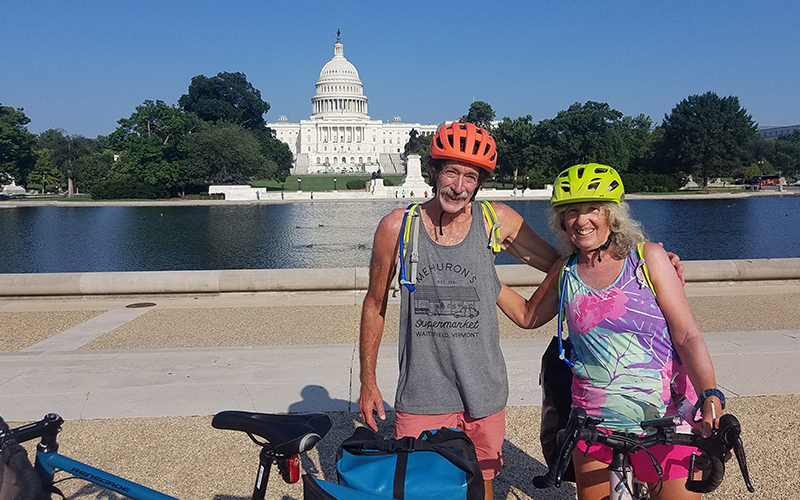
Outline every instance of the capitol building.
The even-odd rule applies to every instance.
[[[418,123],[403,123],[399,116],[392,117],[389,123],[371,119],[368,113],[368,103],[357,69],[344,56],[343,45],[338,30],[333,58],[322,67],[314,96],[311,100],[311,117],[298,123],[289,123],[287,116],[279,116],[277,122],[266,124],[276,132],[276,137],[288,145],[294,156],[293,175],[321,173],[371,173],[379,170],[383,173],[401,173],[405,171],[401,156],[412,128],[421,134],[435,133],[439,125],[422,125]]]

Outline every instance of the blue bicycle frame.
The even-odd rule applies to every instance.
[[[60,470],[82,479],[109,489],[115,492],[135,500],[179,500],[174,497],[169,496],[120,477],[106,472],[60,454],[56,451],[37,450],[35,466],[41,477],[52,484],[56,470]]]

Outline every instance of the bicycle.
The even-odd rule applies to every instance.
[[[22,442],[41,439],[36,448],[35,466],[31,465],[23,448],[13,467],[19,476],[23,499],[51,499],[54,492],[63,496],[56,486],[55,473],[60,471],[77,478],[102,486],[126,497],[136,500],[178,500],[170,496],[60,454],[57,436],[64,421],[58,414],[50,413],[41,420],[12,430],[0,416],[0,450],[5,458],[9,451],[18,451]],[[264,500],[272,466],[276,465],[283,480],[288,483],[297,483],[300,479],[300,455],[312,449],[316,444],[332,427],[331,419],[323,413],[291,414],[271,414],[236,411],[222,411],[213,417],[212,426],[217,429],[241,431],[247,434],[253,442],[261,447],[252,500]]]
[[[655,497],[657,493],[638,492],[627,457],[630,452],[660,444],[682,444],[696,447],[703,453],[693,458],[691,468],[703,470],[703,479],[695,481],[692,473],[687,481],[687,489],[700,492],[710,492],[720,484],[724,475],[724,456],[732,449],[735,453],[748,490],[752,492],[738,421],[733,415],[727,414],[720,418],[719,428],[708,438],[675,432],[679,419],[661,419],[643,423],[643,427],[656,430],[654,434],[646,436],[615,433],[607,434],[597,429],[602,419],[587,415],[583,409],[572,410],[567,428],[559,433],[559,440],[563,443],[556,468],[546,475],[534,478],[534,485],[539,488],[561,485],[563,475],[578,440],[606,444],[614,449],[614,459],[610,467],[612,500],[641,500]],[[0,416],[0,452],[4,453],[23,442],[40,439],[36,449],[35,466],[31,466],[25,452],[23,461],[17,463],[26,500],[51,499],[53,493],[60,494],[55,477],[57,471],[105,487],[133,500],[178,500],[170,496],[60,454],[57,436],[64,421],[58,414],[49,414],[41,420],[11,430]],[[322,413],[280,415],[237,411],[222,411],[212,418],[212,427],[245,432],[261,449],[252,500],[264,500],[272,467],[276,465],[283,480],[289,484],[300,480],[300,455],[310,450],[325,436],[332,426],[330,418]],[[27,469],[19,465],[27,461]]]
[[[695,434],[678,433],[675,428],[682,422],[679,416],[644,421],[641,425],[644,430],[653,430],[652,434],[641,436],[634,434],[614,432],[608,433],[596,428],[603,422],[602,418],[588,415],[583,408],[572,408],[567,426],[558,435],[558,442],[563,443],[555,469],[533,479],[536,488],[559,487],[578,441],[603,444],[613,449],[612,460],[609,466],[609,500],[642,500],[656,498],[660,489],[661,480],[651,493],[647,491],[647,485],[634,479],[628,456],[634,451],[647,449],[658,444],[691,446],[700,450],[700,454],[693,453],[690,460],[689,475],[686,481],[686,489],[698,493],[709,493],[720,485],[724,477],[726,456],[733,450],[740,468],[747,490],[752,493],[754,489],[750,480],[743,443],[740,437],[741,427],[735,416],[727,414],[720,417],[718,427],[707,439]],[[664,471],[651,454],[652,464],[660,477]],[[702,479],[695,480],[695,471],[702,471]]]

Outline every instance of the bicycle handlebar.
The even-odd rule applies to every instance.
[[[559,432],[559,439],[563,438],[563,443],[556,467],[555,486],[560,486],[564,474],[578,441],[604,444],[627,455],[637,449],[648,448],[659,444],[692,446],[700,450],[701,454],[692,456],[689,473],[686,483],[686,490],[701,493],[709,493],[721,484],[725,470],[725,457],[730,450],[734,451],[748,491],[755,491],[750,481],[742,441],[740,437],[741,427],[735,416],[726,414],[719,418],[719,426],[707,439],[698,435],[675,432],[674,422],[663,422],[655,427],[656,433],[639,437],[635,434],[607,433],[596,428],[604,419],[588,415],[582,408],[573,408],[566,428]],[[695,467],[703,471],[703,480],[694,480]],[[660,465],[653,463],[660,477],[662,471]]]

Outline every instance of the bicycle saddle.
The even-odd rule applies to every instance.
[[[293,414],[270,414],[239,411],[222,411],[213,417],[212,426],[217,429],[242,431],[248,434],[258,436],[267,441],[276,454],[291,456],[310,450],[330,429],[332,425],[330,418],[323,413]]]

